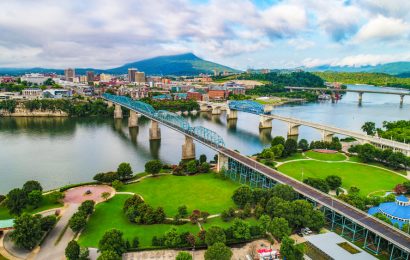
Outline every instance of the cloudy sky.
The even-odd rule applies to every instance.
[[[57,0],[0,0],[0,67],[30,67],[35,66],[61,68],[70,66],[83,67],[109,68],[153,56],[191,52],[203,58],[241,69],[252,68],[287,68],[301,66],[315,66],[324,64],[357,66],[398,61],[410,61],[410,0],[404,0],[243,0]]]

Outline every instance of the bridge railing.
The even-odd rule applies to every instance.
[[[126,107],[140,113],[164,124],[175,128],[181,132],[185,133],[194,137],[208,145],[214,147],[214,148],[225,147],[225,144],[223,138],[213,131],[202,126],[198,126],[192,127],[186,119],[179,115],[168,111],[162,110],[157,111],[150,105],[146,103],[139,101],[135,101],[128,97],[122,96],[113,95],[105,93],[101,96],[105,99]]]

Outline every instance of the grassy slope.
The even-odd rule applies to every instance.
[[[307,151],[305,154],[307,157],[318,160],[329,161],[343,161],[347,159],[346,156],[340,153],[329,154],[316,152],[314,151]]]
[[[168,216],[173,217],[177,212],[177,208],[181,205],[186,205],[189,212],[196,209],[203,211],[207,211],[211,214],[219,213],[230,207],[234,207],[231,197],[234,190],[240,185],[229,180],[222,180],[217,178],[212,174],[201,174],[193,176],[177,176],[169,175],[144,179],[140,182],[124,186],[123,191],[133,192],[142,195],[146,202],[155,207],[162,206]]]
[[[291,162],[278,167],[280,171],[296,179],[300,180],[302,171],[303,169],[304,177],[305,178],[309,177],[324,178],[329,175],[339,175],[342,179],[342,187],[347,189],[353,186],[360,188],[362,194],[366,195],[371,192],[381,190],[392,190],[396,184],[404,182],[406,179],[398,175],[382,169],[364,165],[341,162],[330,163],[315,161],[297,161],[295,162]]]
[[[98,242],[106,231],[115,228],[121,230],[124,234],[124,238],[131,241],[136,236],[138,236],[140,241],[140,247],[151,247],[152,236],[162,236],[166,232],[172,228],[172,225],[163,224],[149,225],[139,225],[130,223],[126,218],[122,210],[124,202],[131,195],[117,195],[108,201],[97,205],[95,210],[88,223],[86,228],[81,235],[79,239],[80,245],[90,247],[98,247]],[[188,223],[180,226],[175,226],[179,232],[187,231],[196,234],[199,232],[199,226]]]
[[[297,152],[299,153],[296,153],[288,157],[284,158],[278,158],[274,160],[278,162],[283,162],[293,160],[302,159],[306,159],[306,155],[305,157],[302,153]]]
[[[213,226],[218,226],[224,228],[228,228],[233,224],[233,220],[232,220],[228,222],[224,222],[220,217],[216,217],[216,218],[209,219],[206,223],[201,224],[202,226],[205,230]],[[249,223],[251,225],[257,225],[258,221],[257,219],[253,218],[248,218],[244,220]]]
[[[43,211],[49,209],[61,207],[64,205],[61,203],[55,203],[52,201],[51,201],[49,196],[45,195],[43,200],[41,204],[40,204],[38,208],[34,209],[30,207],[23,211],[32,214]],[[10,215],[7,208],[6,208],[4,204],[0,206],[0,220],[9,219],[14,217]]]

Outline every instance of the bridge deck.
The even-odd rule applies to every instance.
[[[347,217],[366,228],[389,241],[393,242],[409,252],[410,252],[410,236],[399,230],[385,224],[364,212],[357,209],[315,189],[309,186],[283,174],[275,170],[257,162],[232,150],[224,148],[219,148],[220,152],[257,171],[275,180],[280,183],[290,185],[299,193],[314,200],[315,201],[320,204],[334,210]]]
[[[405,95],[403,96],[410,95],[410,92],[389,91],[385,91],[367,90],[347,89],[324,88],[320,88],[300,87],[293,87],[287,86],[289,87],[285,87],[285,89],[294,90],[302,90],[321,91],[325,91],[342,92],[346,92],[365,93],[384,94],[401,95]]]

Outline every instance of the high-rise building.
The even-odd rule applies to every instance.
[[[135,74],[135,82],[138,84],[142,84],[146,82],[145,73],[143,72],[136,71]]]
[[[101,75],[100,73],[100,82],[107,82],[111,81],[111,75],[102,73]]]
[[[129,68],[128,71],[128,78],[129,82],[134,82],[136,81],[136,77],[135,79],[136,75],[137,69],[133,68]]]
[[[67,68],[69,69],[65,69],[64,73],[65,77],[65,80],[73,82],[75,77],[75,69],[71,68]]]
[[[92,71],[88,71],[86,72],[87,78],[87,82],[93,82],[94,80],[94,72]]]

